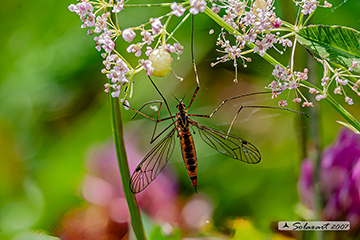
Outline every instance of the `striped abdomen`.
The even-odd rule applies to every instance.
[[[197,161],[194,143],[191,133],[189,129],[186,130],[188,131],[181,131],[181,134],[179,134],[182,154],[186,169],[187,169],[188,175],[196,192],[197,192]]]

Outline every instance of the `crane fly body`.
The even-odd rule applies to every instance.
[[[153,142],[167,130],[172,127],[169,133],[158,143],[153,148],[144,158],[137,167],[131,177],[130,182],[130,188],[133,193],[138,193],[145,189],[157,176],[165,166],[169,160],[174,150],[175,142],[175,136],[179,137],[182,156],[190,180],[197,193],[197,179],[198,171],[197,156],[194,141],[190,127],[195,127],[203,141],[216,150],[221,153],[232,158],[248,163],[253,164],[259,163],[261,159],[260,151],[253,145],[247,141],[234,135],[212,128],[203,125],[191,119],[190,116],[195,117],[205,117],[210,118],[217,109],[210,115],[187,114],[189,109],[200,87],[197,87],[187,109],[182,99],[178,100],[177,108],[178,112],[173,116],[162,119],[155,119],[150,117],[135,109],[128,107],[140,114],[156,122],[154,132],[156,131],[156,124],[159,122],[172,119],[173,122],[154,138],[154,133],[151,142]],[[162,101],[156,101],[160,103],[159,112],[161,108]],[[164,100],[166,105],[170,114],[171,114],[166,101]],[[150,80],[158,91],[156,86],[150,78]]]
[[[179,111],[176,115],[176,121],[175,123],[180,140],[181,150],[182,155],[188,175],[196,192],[197,190],[197,161],[195,147],[192,135],[190,129],[190,124],[189,120],[185,106],[182,100],[179,100],[179,104],[177,106],[178,111]]]

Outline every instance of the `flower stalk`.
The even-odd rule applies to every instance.
[[[328,95],[325,99],[341,116],[357,130],[360,131],[360,124],[355,117],[351,114],[341,105],[330,95]],[[320,89],[309,82],[307,81],[303,81],[302,84],[315,89],[319,91],[321,91],[321,89]]]
[[[146,238],[142,222],[139,208],[134,194],[130,190],[129,185],[130,177],[130,173],[127,158],[125,145],[123,135],[123,127],[121,115],[119,99],[118,98],[114,98],[109,95],[109,99],[111,120],[112,130],[119,169],[124,193],[128,206],[132,224],[136,239],[141,240],[146,240]]]

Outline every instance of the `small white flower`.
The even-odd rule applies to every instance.
[[[332,4],[328,3],[330,2],[324,1],[324,7],[331,8],[332,6]]]
[[[296,89],[298,86],[296,82],[297,81],[290,81],[288,86],[290,90],[291,89]]]
[[[146,31],[143,31],[139,34],[141,34],[142,37],[143,35],[142,41],[147,43],[147,45],[151,45],[151,44],[154,40],[154,39],[150,32]]]
[[[312,94],[317,94],[320,92],[314,88],[309,88],[309,93]]]
[[[349,66],[349,71],[353,71],[353,69],[357,67],[359,64],[355,59],[352,61],[352,64],[350,68]]]
[[[294,98],[292,101],[295,103],[300,103],[302,101],[301,98],[297,97],[298,98]]]
[[[304,103],[303,101],[302,107],[314,107],[313,103],[311,102],[305,101]]]
[[[150,105],[150,109],[151,109],[157,112],[159,109],[156,105]]]
[[[100,35],[101,36],[95,37],[94,38],[95,42],[96,40],[96,48],[99,52],[101,50],[101,46],[105,51],[105,52],[109,53],[113,51],[115,47],[115,43],[112,40],[109,34],[110,34],[110,31],[103,31],[105,32]]]
[[[123,29],[122,36],[125,41],[129,42],[133,41],[134,37],[135,39],[136,33],[131,29],[128,28],[124,30]]]
[[[183,52],[183,46],[177,43],[174,43],[173,46],[175,50],[175,52],[177,55],[181,55]]]
[[[269,47],[269,45],[266,40],[267,39],[263,39],[260,41],[258,40],[257,39],[255,43],[256,47],[254,47],[254,53],[259,52],[259,55],[263,57],[264,56],[266,52]]]
[[[101,31],[106,30],[108,29],[107,24],[107,20],[110,14],[109,12],[105,13],[100,16],[97,16],[96,19],[95,28],[94,32],[96,33],[100,33]]]
[[[146,49],[145,55],[147,56],[151,56],[150,55],[153,51],[153,49],[149,46],[147,46]]]
[[[111,95],[114,99],[115,98],[120,96],[120,86],[119,86],[115,84],[111,85],[111,86],[114,90],[115,91],[111,92]]]
[[[341,87],[339,86],[334,89],[334,94],[338,94],[341,95],[342,93]]]
[[[131,44],[126,50],[130,53],[131,52],[135,52],[135,56],[138,57],[141,55],[141,50],[139,46],[135,44]]]
[[[322,95],[320,94],[318,95],[314,98],[318,101],[319,101],[327,97],[327,95]]]
[[[278,103],[279,106],[283,107],[287,107],[288,104],[287,103],[285,100],[280,100]]]
[[[152,62],[149,60],[140,59],[140,61],[139,61],[142,66],[143,66],[146,71],[148,76],[152,75],[152,74],[154,70],[154,68],[152,66]]]
[[[172,12],[170,13],[178,17],[181,17],[184,13],[186,9],[184,8],[182,4],[177,5],[176,1],[175,3],[174,1],[171,5]]]
[[[163,28],[163,26],[161,22],[158,18],[150,18],[149,23],[151,23],[153,34],[158,34],[161,28]]]
[[[353,99],[349,97],[345,97],[345,102],[349,104],[349,105],[353,105],[354,104]]]
[[[317,8],[318,1],[316,0],[302,0],[302,4],[303,2],[302,8],[303,8],[301,12],[305,15],[310,14]]]
[[[280,39],[279,42],[281,44],[285,47],[292,47],[292,41],[288,39]]]
[[[117,3],[113,6],[113,8],[112,12],[114,13],[118,13],[123,9],[124,5],[124,0],[116,0]]]
[[[190,4],[191,8],[190,8],[189,12],[194,15],[198,14],[200,12],[204,12],[206,8],[206,4],[205,0],[189,0]]]

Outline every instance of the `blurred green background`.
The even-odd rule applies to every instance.
[[[68,5],[76,1],[12,0],[3,0],[0,9],[0,46],[2,55],[0,77],[0,239],[7,239],[32,229],[39,229],[54,235],[59,228],[64,214],[74,208],[86,205],[80,188],[87,171],[86,162],[94,147],[110,144],[112,140],[108,101],[108,96],[102,90],[107,78],[100,73],[103,67],[101,57],[95,48],[93,37],[86,35],[86,30],[80,28],[81,23],[77,15],[68,11]],[[313,143],[302,141],[301,132],[311,137],[309,133],[313,128],[303,116],[284,111],[270,110],[256,111],[252,109],[241,112],[232,132],[257,146],[262,155],[262,163],[252,166],[225,157],[208,147],[195,135],[199,166],[199,192],[209,197],[214,207],[212,218],[213,229],[228,234],[228,222],[236,217],[250,219],[263,233],[271,232],[272,223],[279,220],[295,220],[300,218],[295,209],[299,200],[296,188],[299,164],[304,155],[302,149],[311,148]],[[221,64],[213,68],[209,67],[218,55],[215,44],[219,27],[204,15],[199,14],[195,20],[195,58],[198,66],[201,88],[190,113],[209,114],[226,97],[263,90],[272,80],[272,68],[256,55],[246,69],[239,67],[239,84],[233,84],[234,72],[232,63]],[[174,35],[184,46],[184,53],[179,60],[174,59],[173,70],[185,80],[181,82],[171,75],[163,79],[154,79],[175,113],[176,101],[172,94],[179,98],[186,94],[185,102],[189,100],[196,86],[192,67],[190,51],[190,20]],[[336,7],[332,10],[320,9],[314,16],[312,23],[345,25],[360,30],[360,1],[330,1]],[[151,121],[138,117],[132,121],[133,112],[123,110],[125,134],[131,139],[135,138],[140,156],[144,156],[151,147],[149,143],[154,125]],[[276,106],[278,101],[262,96],[255,99],[251,98],[230,103],[211,119],[197,119],[200,123],[223,130],[227,129],[239,106],[246,104]],[[319,127],[322,148],[332,142],[340,126],[334,121],[343,119],[324,102],[314,104],[319,108],[319,121],[315,122]],[[160,98],[143,73],[135,76],[134,95],[130,101],[131,107],[140,108],[144,102]],[[169,11],[162,8],[150,9],[144,8],[140,10],[126,9],[120,14],[121,27],[135,26]],[[185,201],[194,193],[183,165],[178,145],[168,167],[175,170],[179,179],[179,199]],[[346,106],[341,96],[338,101],[360,120],[359,98],[354,98],[354,106]],[[118,43],[117,48],[134,66],[137,60]],[[278,15],[293,19],[290,9],[279,8]],[[211,29],[215,29],[215,34],[209,35]],[[131,161],[141,162],[141,158]],[[283,62],[288,58],[282,55]],[[148,109],[149,114],[156,115]],[[290,105],[294,109],[298,108],[294,105]],[[303,51],[299,46],[298,52]]]

